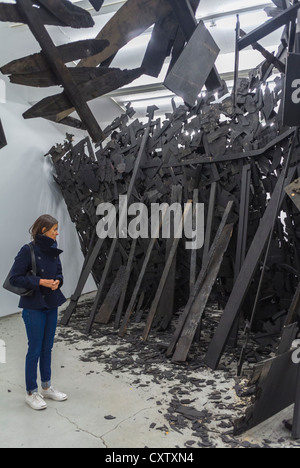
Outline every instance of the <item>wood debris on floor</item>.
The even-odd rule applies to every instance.
[[[213,448],[217,447],[238,448],[252,448],[299,447],[299,442],[291,439],[291,433],[284,428],[283,419],[280,423],[277,431],[273,433],[272,428],[265,431],[268,436],[260,440],[256,436],[234,435],[234,424],[237,419],[243,416],[251,400],[253,389],[247,387],[247,378],[239,379],[236,375],[236,359],[232,359],[231,352],[226,353],[224,363],[219,371],[208,370],[203,364],[203,358],[210,336],[204,336],[202,342],[195,346],[187,362],[175,364],[166,359],[166,333],[158,333],[155,340],[145,342],[140,340],[140,333],[144,323],[131,322],[130,331],[122,340],[109,325],[96,325],[90,337],[85,334],[84,327],[92,301],[89,299],[79,303],[77,314],[78,322],[71,322],[69,327],[59,326],[57,339],[80,349],[80,359],[86,363],[99,363],[98,372],[110,373],[119,379],[123,373],[131,386],[142,389],[146,399],[151,398],[156,404],[159,415],[166,421],[162,424],[146,419],[145,423],[150,431],[161,431],[162,436],[171,431],[178,433],[178,446],[182,448]],[[210,326],[214,326],[220,315],[217,304],[209,304],[210,318]],[[157,398],[146,395],[150,392],[158,386]],[[265,358],[270,355],[270,348],[264,351]],[[110,419],[115,418],[115,414],[109,414],[104,417]],[[249,374],[254,365],[249,363]],[[172,336],[172,328],[167,335]]]

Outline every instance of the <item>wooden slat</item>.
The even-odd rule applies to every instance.
[[[187,358],[194,337],[198,326],[201,322],[207,303],[222,263],[223,257],[226,251],[233,232],[233,223],[225,226],[210,262],[210,264],[201,288],[191,308],[188,318],[187,318],[176,347],[172,360],[174,362],[184,362]]]
[[[173,44],[178,30],[178,23],[171,11],[170,13],[155,24],[142,64],[142,67],[145,68],[145,74],[156,77],[158,77],[166,58],[170,53]]]
[[[238,49],[241,50],[249,46],[275,31],[281,27],[285,25],[290,21],[296,18],[298,10],[300,7],[300,3],[297,3],[284,11],[274,18],[268,21],[254,30],[249,33],[238,41]]]
[[[250,285],[252,279],[262,255],[272,228],[272,220],[274,216],[274,210],[278,203],[279,197],[282,201],[285,195],[281,193],[281,188],[284,181],[284,171],[282,171],[275,188],[253,240],[239,274],[236,280],[220,321],[213,337],[209,345],[205,360],[206,364],[213,369],[217,368],[228,339],[233,328],[235,321],[238,317],[242,304]],[[289,172],[285,185],[288,185],[295,172],[295,168],[292,168]]]
[[[84,28],[93,27],[95,23],[92,17],[88,11],[77,6],[69,1],[65,0],[35,0],[46,9],[54,16],[65,23],[65,25],[74,28]]]
[[[297,394],[297,415],[299,415],[298,398],[299,386],[298,371],[300,366],[293,363],[292,356],[293,350],[289,350],[288,352],[264,361],[257,366],[259,370],[259,379],[257,379],[255,387],[257,397],[252,405],[248,407],[244,417],[234,421],[234,436],[237,436],[260,424],[294,403]]]
[[[124,86],[142,75],[142,69],[130,70],[107,69],[107,73],[99,71],[100,76],[83,83],[79,83],[76,87],[78,93],[81,101],[86,102],[106,94],[120,86]],[[71,99],[65,90],[63,93],[47,97],[43,99],[26,111],[23,115],[24,119],[52,116],[70,108]],[[82,75],[86,77],[85,73],[79,73],[68,70],[68,72],[75,86],[77,81],[72,78],[79,75],[82,80]],[[86,126],[88,128],[87,123]]]
[[[96,37],[98,39],[104,39],[109,41],[110,45],[106,50],[99,54],[87,59],[81,61],[78,66],[97,66],[115,54],[130,41],[141,34],[160,19],[167,15],[171,10],[167,0],[128,0],[114,15],[102,29]]]
[[[208,209],[206,224],[205,238],[204,242],[203,253],[203,263],[205,264],[206,262],[208,253],[210,248],[211,238],[212,224],[215,207],[215,203],[217,187],[217,183],[213,182],[210,189],[210,195]]]
[[[147,108],[149,119],[141,141],[141,145],[136,159],[134,165],[132,174],[127,192],[127,198],[129,204],[134,190],[137,177],[140,167],[142,158],[143,158],[150,131],[151,124],[154,114],[154,113],[157,108],[156,106],[151,106]],[[116,248],[118,244],[118,227],[117,229],[117,237],[113,239],[111,247],[109,253],[97,292],[88,321],[86,327],[86,333],[90,333],[100,302],[103,289],[106,279],[107,273],[110,267]],[[123,225],[124,216],[128,214],[122,211],[120,214],[119,224]]]
[[[87,39],[57,46],[57,50],[61,57],[64,63],[66,63],[96,54],[104,50],[108,45],[108,41],[93,39]],[[0,68],[1,73],[6,75],[21,74],[30,74],[48,71],[52,69],[50,66],[44,55],[40,52],[35,54],[14,60]]]
[[[199,274],[195,284],[191,293],[190,294],[188,301],[180,317],[174,334],[172,338],[166,353],[168,357],[172,356],[177,342],[183,329],[184,325],[195,299],[196,298],[203,283],[209,267],[211,259],[213,256],[218,244],[224,228],[227,223],[228,218],[232,210],[233,206],[233,202],[229,201],[225,210],[220,224],[211,247]]]
[[[289,325],[295,321],[297,321],[297,317],[299,317],[300,309],[300,281],[293,297],[285,322],[285,326]]]
[[[146,254],[141,268],[140,273],[138,278],[132,295],[119,331],[119,336],[122,337],[125,335],[129,320],[133,311],[134,307],[137,297],[139,291],[150,259],[152,251],[159,235],[159,231],[161,227],[163,221],[166,214],[166,210],[164,206],[161,221],[156,232],[154,233],[149,242]]]
[[[197,260],[197,249],[192,249],[191,251],[190,266],[190,276],[189,281],[190,279],[190,291],[192,291],[196,281]],[[193,216],[192,220],[193,226],[193,230],[196,229],[196,207],[198,202],[199,190],[200,189],[194,189],[193,192]]]
[[[110,45],[101,53],[80,61],[78,66],[95,67],[112,57],[123,47],[130,41],[141,34],[159,20],[169,13],[171,9],[167,0],[127,0],[125,4],[121,7],[101,30],[95,38],[100,39],[108,40]],[[58,121],[70,114],[74,109],[70,108],[57,116]]]
[[[4,131],[1,120],[0,118],[0,149],[7,145],[7,142]]]
[[[27,19],[18,9],[16,4],[0,3],[0,21],[7,22],[27,24]],[[42,23],[46,25],[65,26],[65,22],[60,20],[43,8],[39,9],[39,15]]]
[[[254,158],[262,155],[270,149],[290,136],[291,136],[294,131],[294,127],[286,129],[263,147],[257,150],[251,150],[243,152],[235,153],[230,152],[214,157],[209,156],[197,157],[189,159],[185,161],[180,160],[181,156],[179,156],[179,160],[177,162],[176,160],[170,164],[166,163],[162,165],[162,168],[175,167],[181,167],[191,165],[191,166],[199,164],[212,164],[216,162],[229,161],[234,161],[239,159],[250,158]],[[143,169],[157,166],[157,161],[150,161],[143,164]]]
[[[177,95],[182,97],[186,103],[192,107],[194,106],[200,92],[207,81],[218,55],[220,50],[202,21],[201,21],[197,27],[185,48],[164,81],[165,86]]]
[[[124,275],[124,280],[122,288],[121,296],[118,305],[118,307],[115,320],[115,328],[119,328],[122,313],[125,300],[131,272],[132,270],[134,257],[136,248],[137,240],[138,239],[133,239],[132,241],[125,272]]]

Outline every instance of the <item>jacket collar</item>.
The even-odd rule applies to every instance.
[[[60,255],[63,251],[62,250],[57,248],[57,242],[50,238],[46,236],[42,235],[37,235],[35,241],[35,245],[36,245],[43,251],[47,252],[56,256]]]

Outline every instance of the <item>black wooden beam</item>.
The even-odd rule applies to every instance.
[[[99,11],[101,8],[104,2],[104,0],[89,0],[90,3],[96,11]]]
[[[78,92],[77,87],[68,69],[65,65],[61,57],[40,18],[39,9],[33,7],[30,0],[17,0],[17,5],[20,11],[27,19],[28,25],[32,33],[41,46],[43,52],[50,64],[53,71],[60,80],[64,88],[66,94],[76,109],[77,113],[88,130],[92,138],[96,142],[103,141],[104,135],[96,120],[84,99],[82,97]]]
[[[298,11],[300,7],[300,3],[297,3],[284,11],[284,12],[280,14],[276,17],[268,21],[251,32],[249,33],[238,41],[238,49],[241,50],[257,42],[266,36],[267,36],[281,27],[285,25],[296,18]]]

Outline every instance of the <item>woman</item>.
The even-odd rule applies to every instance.
[[[62,252],[57,246],[56,239],[58,235],[58,221],[49,215],[43,215],[38,218],[30,229],[34,251],[36,259],[37,276],[26,276],[27,272],[31,270],[31,254],[29,245],[24,245],[15,259],[10,280],[13,286],[28,288],[34,291],[33,296],[21,296],[19,307],[23,309],[22,315],[25,325],[28,338],[28,352],[26,358],[26,403],[35,410],[41,410],[47,408],[44,398],[52,399],[56,401],[65,401],[68,397],[63,393],[59,392],[51,386],[51,356],[57,324],[58,309],[66,300],[60,289],[63,283],[62,267],[59,256]],[[42,389],[40,395],[38,391],[37,376],[38,361],[40,369]]]

